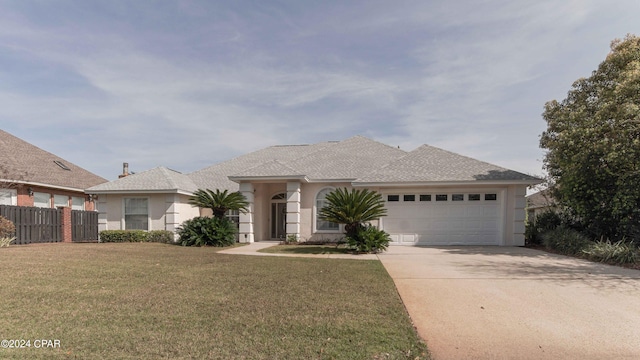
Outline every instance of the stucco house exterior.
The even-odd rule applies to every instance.
[[[249,242],[282,239],[292,234],[303,241],[336,239],[343,236],[341,225],[320,221],[317,210],[324,205],[324,196],[337,187],[367,188],[380,192],[385,199],[388,215],[375,224],[391,234],[393,245],[487,245],[524,246],[525,195],[527,186],[540,183],[541,179],[426,145],[409,152],[360,136],[355,136],[345,140],[303,145],[272,146],[187,174],[160,167],[89,188],[85,192],[98,196],[99,225],[101,230],[135,228],[150,230],[164,229],[173,231],[184,221],[203,212],[188,205],[188,197],[198,188],[240,191],[250,203],[249,212],[239,215],[239,242]]]
[[[25,206],[47,208],[70,207],[74,210],[94,210],[94,199],[85,193],[83,189],[107,182],[107,180],[55,155],[25,141],[1,129],[0,132],[0,205]]]

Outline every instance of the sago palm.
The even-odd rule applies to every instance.
[[[209,189],[197,189],[189,199],[189,204],[203,208],[208,208],[212,210],[214,218],[224,218],[228,210],[237,210],[244,213],[248,210],[249,204],[244,195],[239,192],[232,192],[230,193],[226,190],[221,192],[218,188],[214,191]]]
[[[343,224],[345,225],[345,232],[348,237],[355,237],[363,224],[380,218],[386,215],[386,211],[382,197],[379,193],[366,189],[345,189],[338,188],[326,195],[325,200],[327,203],[319,212],[320,218],[325,221]]]

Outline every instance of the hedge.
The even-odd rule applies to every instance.
[[[100,242],[111,243],[134,242],[147,242],[170,243],[174,243],[174,236],[173,232],[165,230],[154,230],[149,232],[142,230],[104,230],[99,233],[100,238]]]

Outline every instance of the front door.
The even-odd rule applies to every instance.
[[[286,216],[287,214],[286,209],[287,205],[286,202],[279,202],[275,203],[271,203],[271,239],[284,239],[286,236]]]

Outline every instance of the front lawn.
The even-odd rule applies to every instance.
[[[124,243],[120,244],[52,244],[17,246],[0,249],[2,316],[0,320],[0,339],[30,340],[30,347],[15,349],[0,348],[0,358],[155,359],[236,359],[369,359],[426,358],[426,348],[417,337],[391,279],[378,261],[267,257],[217,254],[218,248],[195,248],[146,243]],[[59,348],[35,348],[35,339],[59,340]]]

